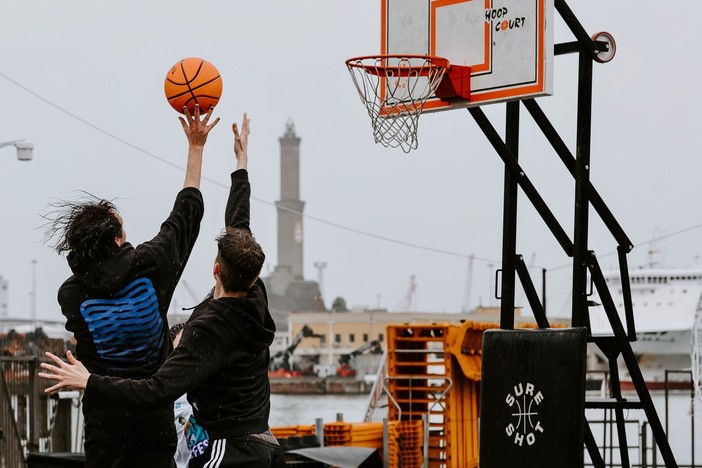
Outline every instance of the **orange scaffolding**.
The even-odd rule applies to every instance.
[[[379,448],[387,459],[389,468],[478,468],[479,407],[483,332],[488,329],[500,328],[498,324],[466,321],[460,324],[450,323],[389,325],[386,330],[387,348],[387,375],[383,381],[383,389],[388,397],[388,413],[387,440],[384,440],[384,427],[382,422],[349,423],[345,422],[324,423],[324,446],[346,445]],[[286,426],[272,429],[277,438],[315,434],[315,426]]]
[[[427,433],[423,454],[418,460],[397,466],[421,468],[424,457],[428,459],[428,468],[474,468],[478,466],[478,426],[482,336],[486,329],[500,327],[496,324],[471,322],[466,321],[461,324],[415,324],[391,325],[387,327],[388,371],[386,390],[389,399],[388,414],[389,421],[426,421]]]

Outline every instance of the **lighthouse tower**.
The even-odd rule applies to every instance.
[[[303,221],[304,201],[300,200],[300,146],[301,138],[296,135],[294,123],[288,120],[283,137],[279,137],[280,147],[280,199],[276,202],[278,226],[277,241],[278,251],[277,264],[269,277],[264,279],[269,293],[269,306],[279,328],[285,328],[288,323],[280,323],[283,319],[287,322],[287,313],[301,311],[307,312],[324,310],[324,305],[317,282],[304,280],[304,266],[303,250],[304,236]]]

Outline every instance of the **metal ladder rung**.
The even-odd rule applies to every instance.
[[[434,365],[436,366],[443,365],[446,363],[443,361],[430,362],[424,361],[395,361],[392,365],[397,367],[402,366],[406,367],[409,366],[425,366]]]
[[[412,397],[414,398],[396,398],[396,401],[400,404],[404,403],[409,404],[413,404],[418,403],[416,404],[425,403],[427,404],[432,403],[438,403],[445,402],[445,400],[441,400],[436,398],[418,398]]]
[[[426,414],[434,415],[439,416],[444,415],[449,411],[447,410],[439,411],[435,410],[427,411],[423,410],[415,411],[410,411],[405,408],[402,412],[402,416],[403,420],[405,420],[405,416],[409,416],[416,415],[420,416]]]
[[[644,405],[638,400],[628,400],[606,399],[590,399],[585,401],[585,409],[615,409],[619,408],[624,409],[643,409]]]
[[[445,339],[444,337],[395,337],[394,340],[396,342],[439,342],[443,343]]]
[[[425,391],[439,394],[445,391],[447,389],[444,387],[418,386],[394,386],[393,389],[398,392],[403,391],[413,391],[420,392]]]

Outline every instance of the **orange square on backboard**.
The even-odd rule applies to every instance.
[[[553,0],[381,0],[381,54],[410,54],[439,56],[447,59],[453,64],[471,67],[470,100],[443,101],[433,96],[424,104],[424,111],[437,111],[553,94]]]

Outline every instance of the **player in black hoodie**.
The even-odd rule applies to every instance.
[[[188,158],[184,187],[177,195],[171,212],[154,238],[135,247],[127,242],[122,218],[110,201],[95,199],[61,205],[63,209],[50,226],[48,237],[59,236],[58,253],[68,252],[67,261],[73,273],[58,290],[58,300],[66,320],[66,329],[74,334],[77,354],[92,374],[138,379],[152,376],[167,359],[171,346],[166,316],[172,296],[198,235],[204,208],[200,189],[202,156],[208,133],[220,119],[208,125],[211,110],[201,118],[199,108],[193,116],[186,111],[180,120],[188,141]],[[98,399],[84,400],[86,468],[172,467],[176,442],[172,405],[167,402],[152,406],[147,410],[131,405],[124,405],[118,409],[110,401]]]
[[[95,401],[108,402],[116,407],[123,405],[150,408],[172,402],[187,391],[196,421],[209,433],[210,443],[204,455],[190,461],[190,467],[285,467],[283,452],[269,430],[270,388],[267,372],[270,358],[269,347],[274,337],[275,325],[269,312],[266,290],[259,276],[265,256],[249,229],[249,208],[250,186],[246,169],[247,159],[248,120],[245,115],[241,135],[234,124],[237,171],[232,174],[232,185],[226,211],[226,231],[217,239],[218,251],[213,270],[216,283],[212,299],[206,300],[195,308],[185,327],[179,344],[155,376],[142,380],[123,379],[92,374],[68,353],[68,365],[50,353],[46,353],[57,365],[43,364],[43,368],[53,372],[39,375],[59,382],[46,392],[67,388],[85,389],[84,401],[89,403]]]

